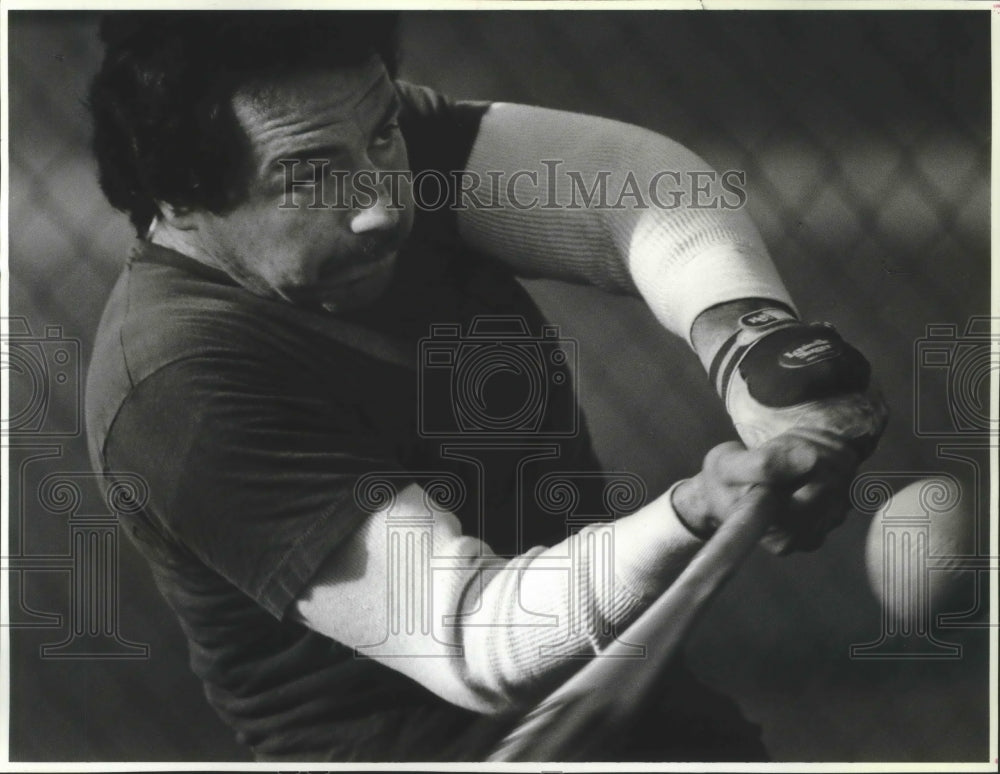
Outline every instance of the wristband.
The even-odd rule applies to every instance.
[[[696,528],[683,517],[678,509],[674,506],[673,497],[675,490],[683,483],[691,479],[684,478],[677,481],[668,489],[667,494],[668,501],[676,519],[692,536],[703,542],[708,541],[714,534],[718,525],[707,526]]]
[[[738,329],[719,349],[712,360],[708,374],[709,380],[720,396],[725,399],[733,373],[748,351],[754,343],[768,334],[783,328],[801,324],[795,316],[785,309],[773,306],[768,306],[741,316],[738,322]]]

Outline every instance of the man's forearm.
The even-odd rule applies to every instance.
[[[502,711],[534,701],[580,657],[592,655],[620,631],[681,572],[701,544],[676,517],[667,493],[638,511],[609,525],[592,525],[551,548],[539,547],[511,560],[495,556],[483,542],[461,534],[457,519],[449,514],[435,514],[432,530],[432,569],[412,561],[396,567],[390,560],[387,515],[375,512],[327,562],[306,594],[296,604],[296,614],[314,629],[404,673],[455,704],[482,712]],[[394,520],[410,507],[426,521],[422,492],[416,485],[401,493],[393,507]],[[411,606],[409,620],[430,622],[431,627],[390,625],[390,610],[404,603]],[[430,589],[430,599],[420,595],[419,589]]]
[[[485,573],[483,593],[465,602],[476,610],[455,633],[461,638],[470,679],[511,706],[526,705],[553,688],[553,681],[564,678],[567,664],[600,651],[673,582],[702,544],[676,518],[667,493],[637,512],[612,524],[591,525],[556,546],[514,559],[498,571]]]
[[[668,138],[634,126],[595,117],[516,105],[497,105],[486,114],[469,162],[470,171],[488,182],[491,171],[532,170],[549,185],[537,207],[520,207],[502,186],[493,191],[485,182],[477,194],[484,198],[500,193],[499,207],[472,207],[459,212],[459,231],[472,245],[508,262],[524,274],[592,284],[620,292],[639,293],[664,327],[692,343],[707,366],[713,351],[735,328],[736,314],[705,311],[745,299],[760,298],[794,307],[757,231],[741,205],[704,198],[696,186],[714,173],[700,157]],[[579,182],[602,183],[604,195],[581,207]],[[668,180],[683,195],[672,196],[662,188]],[[693,341],[695,321],[700,319],[698,343]]]

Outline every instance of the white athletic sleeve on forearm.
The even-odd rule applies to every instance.
[[[462,535],[457,517],[448,513],[434,513],[431,528],[432,558],[429,571],[411,550],[410,561],[394,562],[391,546],[404,545],[389,538],[390,527],[412,516],[427,519],[423,489],[413,484],[400,493],[391,511],[373,513],[327,561],[310,587],[296,602],[295,615],[314,629],[410,677],[454,704],[485,713],[504,711],[536,700],[564,674],[562,667],[580,665],[579,656],[594,655],[674,580],[701,545],[678,520],[670,504],[670,491],[642,509],[611,524],[590,525],[552,548],[535,548],[513,559],[497,557],[481,540]],[[406,606],[405,618],[415,625],[396,626],[402,604]],[[423,632],[420,621],[429,621],[429,629]]]
[[[712,170],[701,158],[664,136],[625,123],[584,115],[528,106],[497,103],[486,113],[467,165],[470,180],[482,180],[458,214],[459,232],[470,245],[509,263],[523,275],[548,277],[589,284],[619,292],[638,292],[665,328],[690,341],[691,324],[701,312],[719,303],[750,297],[768,298],[794,306],[756,228],[742,207],[731,210],[721,206],[696,208],[690,195],[676,206],[666,187],[687,191]],[[589,189],[602,175],[605,179],[608,206],[583,206],[579,186],[574,196],[571,173]],[[636,196],[619,196],[630,187],[630,173],[646,207],[637,206]],[[654,184],[660,206],[649,195],[649,189],[657,180],[664,186]],[[508,192],[508,181],[520,171],[513,188]],[[537,186],[526,173],[537,174]],[[476,206],[477,201],[501,206]]]

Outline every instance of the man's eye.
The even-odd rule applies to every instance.
[[[373,145],[380,146],[389,145],[395,138],[396,133],[399,129],[399,123],[394,121],[383,126],[373,137]]]

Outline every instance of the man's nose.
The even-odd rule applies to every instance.
[[[351,231],[355,234],[361,234],[376,231],[384,231],[393,229],[399,221],[399,215],[397,210],[388,208],[387,203],[380,199],[374,206],[362,210],[353,216],[350,221]]]
[[[350,229],[355,234],[362,234],[377,231],[385,231],[394,229],[398,225],[400,218],[400,212],[398,207],[393,207],[388,192],[379,190],[377,201],[371,206],[363,208],[353,214],[350,219]]]

